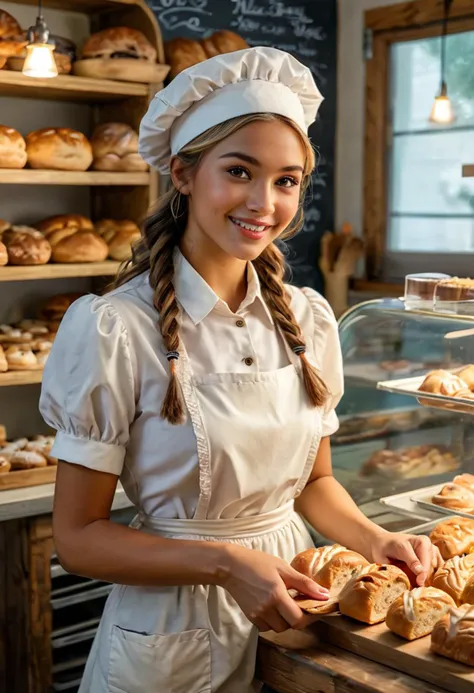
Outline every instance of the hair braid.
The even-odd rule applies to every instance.
[[[284,273],[285,267],[284,256],[275,244],[271,243],[253,263],[258,274],[262,289],[262,293],[276,323],[280,328],[289,346],[293,350],[297,347],[306,347],[302,332],[294,316],[290,306],[290,298],[284,286]],[[329,393],[325,384],[306,356],[303,348],[299,354],[302,362],[302,375],[306,391],[312,404],[318,407],[324,405]]]

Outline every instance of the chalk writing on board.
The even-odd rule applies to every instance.
[[[208,4],[208,0],[160,0],[160,4],[152,3],[151,6],[155,13],[161,26],[170,31],[174,31],[178,29],[187,29],[199,33],[204,33],[208,31],[208,27],[202,22],[213,15],[207,8]]]

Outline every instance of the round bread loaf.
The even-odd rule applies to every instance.
[[[118,220],[104,219],[99,221],[95,225],[95,229],[108,245],[110,258],[121,262],[127,259],[131,256],[132,245],[142,236],[139,228],[133,221],[127,220]]]
[[[20,169],[24,167],[27,161],[26,144],[24,139],[18,131],[8,126],[0,125],[0,168],[5,168]]]
[[[28,162],[31,167],[37,169],[48,169],[70,171],[85,171],[90,167],[93,158],[91,145],[85,135],[80,132],[67,128],[46,128],[29,133],[26,138]]]
[[[157,56],[156,50],[147,39],[143,33],[135,29],[127,27],[113,27],[93,34],[87,41],[84,46],[82,52],[82,58],[86,59],[101,58],[111,59],[118,58],[128,58],[144,60],[152,63],[156,62]]]
[[[92,135],[91,142],[94,157],[93,166],[94,170],[113,171],[144,171],[148,170],[148,166],[138,153],[138,134],[128,125],[124,123],[106,123],[97,127]]]
[[[220,30],[215,32],[208,38],[200,40],[203,47],[208,58],[223,54],[241,50],[248,48],[248,44],[240,35],[228,30]]]
[[[45,237],[38,230],[25,226],[13,226],[2,234],[2,241],[5,245],[7,250],[9,264],[16,265],[42,265],[47,263],[51,256],[51,246]]]
[[[184,70],[194,65],[207,60],[208,57],[204,48],[200,42],[192,39],[179,37],[165,42],[165,52],[166,60],[171,69],[169,75],[171,79]]]
[[[15,38],[20,38],[22,34],[22,30],[20,25],[14,17],[4,10],[0,10],[0,39],[3,40]]]
[[[451,596],[439,589],[431,587],[417,587],[400,595],[389,607],[386,618],[386,624],[389,630],[410,641],[430,634],[438,620],[444,616],[450,608],[456,606]]]
[[[108,247],[104,240],[94,230],[92,222],[87,218],[80,215],[60,215],[40,221],[36,226],[44,235],[52,247],[52,258],[54,262],[67,263],[98,262],[106,259],[108,255]]]

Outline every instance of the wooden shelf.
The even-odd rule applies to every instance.
[[[0,169],[0,184],[51,185],[92,186],[148,186],[150,182],[150,174],[146,172],[112,172],[90,171],[83,172],[48,170],[19,169]]]
[[[109,276],[116,275],[121,263],[109,260],[108,261],[93,263],[49,264],[37,266],[8,266],[0,267],[0,282],[67,278],[86,277]]]
[[[35,371],[9,371],[5,373],[0,373],[0,387],[25,385],[42,383],[42,370],[37,370]]]
[[[148,85],[129,82],[123,82],[110,80],[96,79],[66,75],[61,75],[52,79],[41,79],[28,77],[19,72],[0,70],[0,96],[36,98],[41,99],[90,102],[94,103],[111,101],[134,97],[148,97]]]
[[[462,174],[463,178],[474,177],[474,164],[463,165],[462,170]]]
[[[109,10],[124,10],[128,6],[135,6],[135,0],[44,0],[43,7],[58,9],[65,11],[71,11],[89,13],[95,13]],[[36,7],[36,0],[14,0],[15,4],[30,5]]]

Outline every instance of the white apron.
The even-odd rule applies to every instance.
[[[295,554],[313,545],[302,519],[294,512],[292,499],[302,491],[310,475],[321,437],[321,411],[310,406],[300,375],[301,360],[287,348],[290,365],[277,371],[254,373],[226,373],[194,378],[183,345],[178,365],[180,380],[196,438],[199,461],[199,500],[193,519],[148,518],[139,512],[134,527],[166,538],[229,541],[291,561]],[[254,680],[255,662],[258,632],[224,588],[214,586],[136,587],[116,585],[109,597],[78,693],[250,693],[260,690],[260,684]],[[266,452],[262,458],[262,439]]]

